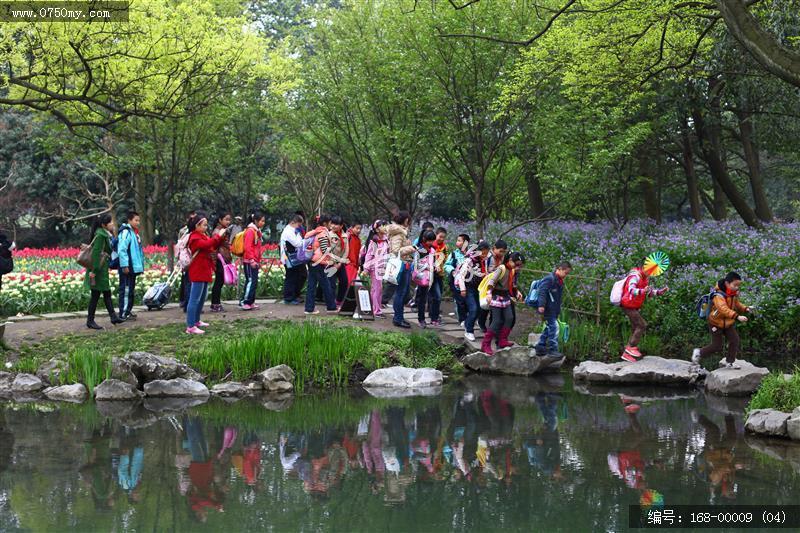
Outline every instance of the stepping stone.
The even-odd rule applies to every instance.
[[[41,317],[37,315],[24,315],[22,316],[12,316],[5,319],[11,322],[26,322],[30,321],[41,320]]]
[[[466,356],[462,362],[468,369],[481,372],[528,376],[545,371],[554,371],[559,369],[564,361],[563,357],[558,359],[536,356],[529,347],[517,345],[512,347],[496,350],[491,357],[480,351],[477,351]]]
[[[667,359],[655,356],[647,356],[634,363],[623,361],[612,363],[604,363],[596,361],[584,361],[573,369],[573,376],[576,381],[585,381],[597,383],[607,383],[689,385],[705,378],[707,371],[687,360],[675,359]]]
[[[43,319],[47,320],[51,320],[71,318],[75,318],[76,315],[73,313],[48,313],[40,315]]]
[[[741,396],[748,395],[756,391],[764,377],[769,374],[769,369],[756,366],[746,361],[738,360],[734,363],[742,368],[737,369],[722,367],[711,372],[706,379],[705,384],[706,390],[711,393],[726,396]]]

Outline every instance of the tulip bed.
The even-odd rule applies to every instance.
[[[24,248],[14,252],[15,271],[3,277],[0,293],[0,316],[83,310],[88,306],[89,292],[83,285],[84,271],[75,261],[79,248],[54,248],[38,249]],[[145,272],[137,279],[136,302],[140,302],[145,290],[156,283],[167,280],[169,273],[167,266],[167,248],[163,246],[148,246],[144,248],[145,260]],[[277,257],[277,245],[267,245],[257,292],[257,297],[274,297],[279,294],[283,280],[283,269]],[[223,299],[236,299],[237,287],[224,287]],[[111,277],[112,293],[116,295],[118,276],[113,272]],[[177,298],[178,280],[174,284],[173,299]]]

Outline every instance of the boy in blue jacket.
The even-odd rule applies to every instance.
[[[135,319],[136,315],[132,311],[137,276],[144,272],[144,261],[143,252],[139,235],[140,215],[134,211],[130,211],[127,215],[127,223],[121,225],[118,234],[117,252],[119,260],[119,316],[128,320]]]
[[[562,354],[558,351],[558,325],[557,320],[561,310],[564,280],[573,268],[569,262],[564,261],[557,266],[554,272],[543,278],[539,286],[537,310],[547,325],[535,348],[537,355],[544,355],[555,358],[561,358]]]

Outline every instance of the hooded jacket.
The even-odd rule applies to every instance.
[[[712,300],[713,307],[708,317],[708,321],[711,326],[723,329],[729,328],[735,325],[737,317],[747,311],[747,307],[739,301],[738,294],[732,295],[728,295],[726,291],[727,287],[723,279],[714,288],[715,294]]]
[[[129,268],[133,274],[139,274],[144,272],[144,260],[140,237],[133,227],[126,223],[121,225],[120,229],[118,233],[117,250],[120,270],[124,268]]]

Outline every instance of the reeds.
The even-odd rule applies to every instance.
[[[796,407],[800,406],[800,369],[796,368],[794,372],[787,380],[783,373],[777,372],[773,372],[763,379],[758,389],[751,399],[747,409],[748,412],[755,409],[771,408],[786,412],[792,412]]]
[[[90,396],[93,396],[93,391],[96,385],[109,378],[111,374],[112,367],[110,359],[106,356],[97,353],[85,348],[73,350],[67,357],[67,366],[61,380],[62,383],[82,383],[87,387]]]

